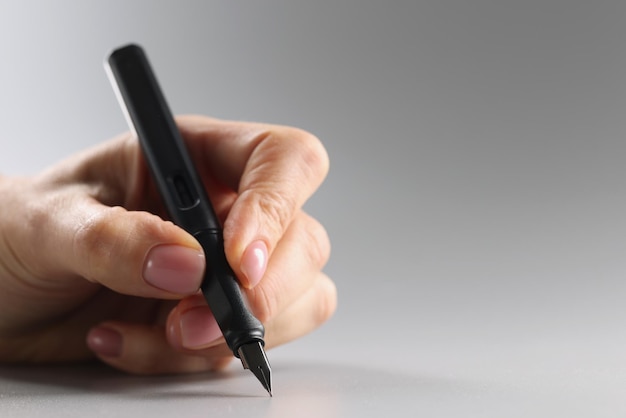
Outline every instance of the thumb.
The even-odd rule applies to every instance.
[[[172,299],[196,292],[200,285],[205,265],[204,253],[195,239],[177,226],[147,212],[128,211],[120,207],[109,207],[94,201],[90,201],[80,204],[68,205],[64,213],[53,216],[48,215],[46,222],[42,222],[38,235],[55,238],[44,239],[41,254],[40,268],[61,273],[72,273],[123,294],[145,297]]]

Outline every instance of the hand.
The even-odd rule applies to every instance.
[[[32,178],[0,178],[0,361],[23,363],[80,361],[95,357],[121,370],[142,374],[195,372],[223,368],[232,358],[208,306],[199,292],[205,260],[201,247],[190,235],[167,220],[155,188],[150,179],[136,139],[128,133],[67,160]],[[321,271],[329,256],[330,244],[324,228],[300,208],[326,176],[328,164],[327,154],[316,137],[295,128],[248,123],[220,121],[197,116],[176,119],[223,225],[226,255],[247,295],[251,310],[266,326],[266,347],[270,348],[307,334],[329,318],[336,307],[336,291],[333,282]]]

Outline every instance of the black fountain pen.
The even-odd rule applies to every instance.
[[[236,357],[240,358],[244,368],[250,369],[271,396],[271,369],[264,350],[264,328],[260,321],[251,314],[247,308],[235,276],[226,259],[221,226],[187,150],[146,56],[141,47],[132,44],[113,51],[109,56],[105,66],[130,126],[136,133],[146,160],[172,221],[194,236],[203,248],[206,259],[206,269],[201,290],[225,338],[226,342]]]

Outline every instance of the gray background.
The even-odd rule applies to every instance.
[[[319,136],[332,157],[329,178],[306,208],[326,225],[333,243],[333,255],[326,270],[338,283],[340,303],[335,319],[311,336],[271,352],[277,396],[273,400],[240,398],[236,394],[257,389],[236,367],[223,379],[189,377],[154,379],[123,377],[105,369],[70,369],[59,382],[55,370],[1,369],[0,406],[18,417],[57,410],[66,417],[71,405],[100,413],[189,411],[189,415],[344,416],[418,415],[441,416],[623,416],[626,411],[626,304],[626,169],[623,162],[626,154],[626,1],[502,0],[356,1],[160,1],[30,1],[0,2],[0,107],[2,118],[0,173],[30,174],[66,156],[127,129],[101,65],[107,51],[132,40],[146,47],[175,113],[202,113],[224,118],[265,121],[299,126]]]

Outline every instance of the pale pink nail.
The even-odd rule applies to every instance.
[[[183,347],[190,349],[196,349],[205,347],[222,336],[221,331],[212,313],[208,307],[204,306],[193,308],[183,313],[180,320],[181,328],[181,337]]]
[[[122,352],[122,345],[123,341],[120,333],[110,328],[101,326],[97,326],[90,330],[87,336],[87,346],[96,354],[107,357],[119,357]]]
[[[205,266],[204,256],[203,252],[192,248],[182,246],[170,245],[160,245],[151,249],[145,261],[143,272],[143,276],[146,282],[160,289],[179,294],[190,294],[198,290],[202,280]]]
[[[243,254],[241,261],[240,268],[245,277],[245,281],[243,285],[248,288],[252,288],[258,284],[261,280],[267,267],[268,257],[268,251],[265,242],[261,240],[257,240],[250,244]]]

